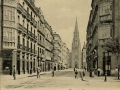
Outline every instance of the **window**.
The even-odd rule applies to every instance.
[[[25,5],[23,1],[23,9]]]
[[[27,13],[29,13],[29,8],[27,6]]]
[[[18,36],[18,44],[20,44],[20,36]]]
[[[38,44],[40,39],[39,37],[39,33],[38,35]]]
[[[18,16],[18,23],[20,23],[20,16]]]
[[[76,36],[77,38],[77,33]]]
[[[32,11],[31,13],[31,21],[32,19]]]
[[[39,20],[38,22],[38,28],[39,26]]]
[[[39,53],[39,46],[38,48],[38,55]]]
[[[40,49],[40,54],[41,52],[41,47]]]
[[[41,35],[40,37],[40,43],[41,41]]]
[[[11,7],[6,7],[8,6],[4,7],[4,20],[6,20],[15,21],[15,9]]]
[[[32,26],[31,28],[31,34],[32,32]]]
[[[27,22],[27,31],[29,28],[29,24]]]
[[[103,15],[109,14],[110,13],[111,5],[110,7],[110,2],[102,2],[100,5],[100,16]]]
[[[34,18],[35,20],[35,16],[34,14]]]
[[[35,29],[34,31],[34,36],[35,34]]]
[[[32,42],[31,44],[31,52],[32,50]]]
[[[44,54],[44,50],[42,48],[42,54]]]
[[[27,46],[29,49],[29,40],[27,40]]]
[[[12,12],[13,11],[9,10],[9,20],[13,21],[12,20]]]
[[[15,21],[15,10],[13,8],[12,13],[11,17],[12,15],[12,21]]]
[[[12,30],[10,30],[9,33],[9,41],[12,41]]]
[[[35,51],[35,43],[34,45],[34,53]]]
[[[23,37],[23,46],[25,46],[25,39]]]
[[[23,28],[25,24],[24,20],[23,19]]]

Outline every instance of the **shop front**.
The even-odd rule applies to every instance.
[[[3,71],[2,69],[3,74],[12,75],[12,50],[6,50],[8,51],[4,50],[3,51],[3,65],[2,63]]]

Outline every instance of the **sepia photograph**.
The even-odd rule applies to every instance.
[[[0,90],[54,90],[120,90],[120,0],[0,0]]]

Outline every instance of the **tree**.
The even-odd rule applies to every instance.
[[[106,51],[110,52],[116,56],[117,62],[117,64],[120,56],[120,36],[116,36],[118,37],[106,39],[104,43],[104,47],[106,50]],[[118,80],[119,78],[119,63],[118,65]]]

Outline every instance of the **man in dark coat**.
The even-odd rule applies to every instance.
[[[15,64],[13,67],[13,75],[14,81],[16,79],[16,75],[15,68]]]

